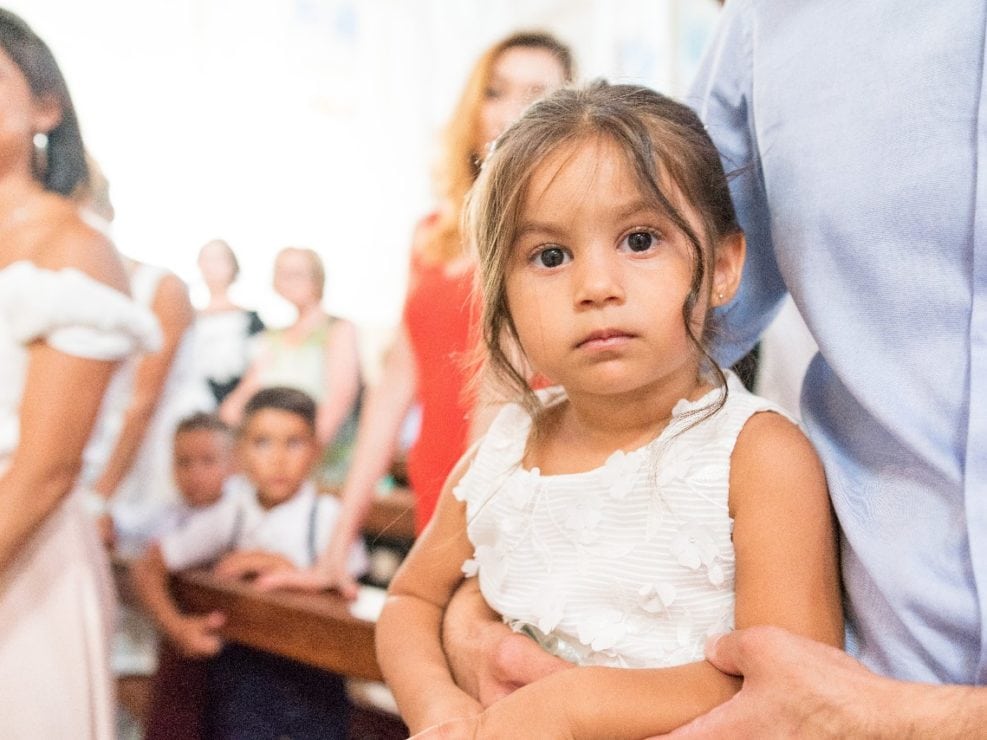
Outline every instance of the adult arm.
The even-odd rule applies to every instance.
[[[52,512],[71,489],[79,472],[81,455],[99,409],[102,396],[116,363],[79,358],[60,352],[37,340],[29,349],[28,371],[20,413],[20,438],[9,467],[0,479],[0,572],[4,569],[22,545]]]
[[[419,537],[392,580],[385,604],[376,626],[377,659],[384,677],[396,700],[403,719],[413,733],[448,719],[476,714],[482,707],[454,683],[441,645],[441,627],[444,610],[452,594],[463,579],[462,564],[474,554],[467,536],[465,504],[457,500],[452,493],[468,466],[472,454],[467,453],[450,475],[442,492],[433,518]]]
[[[721,671],[744,678],[743,688],[731,700],[669,735],[676,739],[736,737],[783,738],[798,736],[822,738],[868,737],[892,739],[934,737],[949,740],[979,736],[987,724],[987,688],[899,682],[873,673],[840,650],[774,627],[752,627],[711,640],[706,649],[707,659]]]
[[[320,444],[327,446],[332,443],[340,427],[352,411],[359,393],[360,377],[360,364],[356,328],[352,322],[340,319],[331,324],[326,342],[325,367],[326,385],[324,397],[319,406],[317,418],[317,434]]]
[[[720,325],[713,354],[722,366],[729,367],[748,353],[778,311],[787,288],[776,261],[771,229],[771,216],[762,168],[753,100],[752,44],[754,32],[750,25],[748,0],[732,0],[724,6],[716,35],[708,48],[685,102],[697,112],[719,152],[730,182],[731,194],[740,225],[747,238],[747,253],[743,276],[737,296],[726,307],[716,310]]]
[[[346,597],[354,599],[357,587],[347,567],[350,552],[365,520],[376,489],[376,485],[392,462],[401,426],[415,398],[417,383],[416,365],[406,328],[402,325],[399,334],[387,357],[379,383],[367,390],[367,401],[360,419],[352,462],[342,491],[340,513],[328,546],[314,567],[302,571],[271,574],[258,580],[257,585],[261,589],[290,588],[309,590],[337,589]]]
[[[136,370],[133,392],[124,414],[123,424],[115,445],[100,476],[92,487],[94,491],[109,500],[131,466],[140,447],[159,400],[181,339],[194,319],[194,314],[184,282],[170,274],[161,279],[151,307],[161,326],[163,342],[160,350],[142,357]]]
[[[105,390],[115,366],[114,362],[82,358],[59,351],[39,339],[29,346],[26,376],[19,417],[19,441],[7,469],[0,477],[0,571],[4,570],[23,545],[59,504],[72,487],[79,471],[82,451],[90,435]],[[39,266],[53,268],[74,267],[126,294],[126,280],[116,252],[106,240],[84,225],[74,220],[71,224],[62,224],[58,233],[51,236],[49,249],[39,262]]]

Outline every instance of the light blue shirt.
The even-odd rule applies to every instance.
[[[986,8],[982,0],[902,3],[898,0],[728,0],[718,33],[687,101],[698,110],[730,171],[747,167],[731,186],[750,245],[741,296],[726,310],[729,344],[719,358],[728,363],[748,349],[768,323],[787,286],[821,349],[807,375],[802,398],[803,421],[824,462],[833,502],[843,531],[842,564],[847,597],[848,648],[879,673],[921,681],[979,684],[987,682],[987,255],[987,167],[979,167],[980,155],[987,157],[987,120],[984,65]]]

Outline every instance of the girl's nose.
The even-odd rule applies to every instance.
[[[610,303],[623,303],[625,295],[618,256],[610,250],[595,250],[575,260],[575,296],[577,305],[585,307],[601,306]]]

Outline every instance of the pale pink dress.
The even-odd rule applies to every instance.
[[[0,736],[6,740],[45,738],[113,738],[114,721],[113,695],[108,655],[113,599],[106,558],[78,495],[73,493],[57,507],[18,555],[0,574]],[[20,404],[27,372],[28,344],[40,340],[65,353],[95,359],[117,359],[161,341],[157,325],[151,313],[135,306],[126,296],[71,268],[51,272],[24,260],[0,269],[0,477],[18,446]]]

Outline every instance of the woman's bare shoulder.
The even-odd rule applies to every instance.
[[[54,270],[73,268],[85,273],[96,280],[123,292],[129,293],[127,277],[119,253],[106,235],[85,220],[73,202],[60,198],[54,198],[46,206],[46,229],[38,240],[33,260],[38,267]]]

